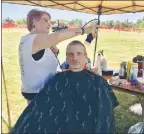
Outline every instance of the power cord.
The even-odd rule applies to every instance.
[[[91,33],[87,36],[87,39],[86,40],[90,43],[93,39],[93,37]],[[83,28],[91,22],[95,20],[99,20],[97,19],[93,19],[89,21],[81,27],[83,27]],[[56,57],[61,70],[63,71],[62,66],[61,68],[60,62],[57,55],[54,56]],[[57,31],[63,30],[61,29],[57,28],[60,29]],[[58,27],[59,27],[59,26],[58,25]],[[96,32],[97,32],[97,31],[96,30]]]

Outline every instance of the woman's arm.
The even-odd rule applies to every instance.
[[[53,53],[57,56],[59,52],[59,49],[55,46],[54,46],[50,48]]]
[[[48,34],[38,34],[35,39],[33,45],[32,53],[34,54],[34,53],[38,52],[38,51],[43,49],[50,48],[53,46],[54,46],[63,41],[71,38],[82,34],[82,29],[80,28],[76,28],[72,29],[67,29],[59,31],[54,33]],[[92,33],[94,37],[95,35],[96,27],[99,27],[96,25],[92,25],[94,26],[85,27],[84,30],[85,28],[85,33],[87,34]]]

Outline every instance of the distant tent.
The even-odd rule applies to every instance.
[[[13,22],[3,22],[2,24],[2,28],[16,28],[17,26],[18,25]]]

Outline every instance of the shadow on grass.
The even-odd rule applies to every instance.
[[[115,108],[114,113],[115,120],[116,130],[116,134],[121,134],[128,133],[129,128],[133,125],[141,121],[142,121],[142,120],[141,116],[135,114],[130,111],[129,108],[130,106],[136,103],[139,103],[139,101],[137,97],[136,96],[121,92],[117,91],[114,91],[116,96],[117,96],[117,100],[118,99],[120,104],[119,106]]]

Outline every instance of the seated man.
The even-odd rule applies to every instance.
[[[13,134],[17,133],[21,134],[22,133],[51,133],[49,134],[55,133],[59,134],[60,133],[73,133],[77,134],[84,133],[114,133],[114,114],[113,110],[118,104],[117,100],[112,90],[104,78],[93,73],[87,70],[82,69],[87,61],[86,54],[86,48],[81,42],[77,41],[72,41],[67,47],[66,59],[69,65],[70,70],[56,74],[33,100],[24,111],[18,120],[11,132]]]

